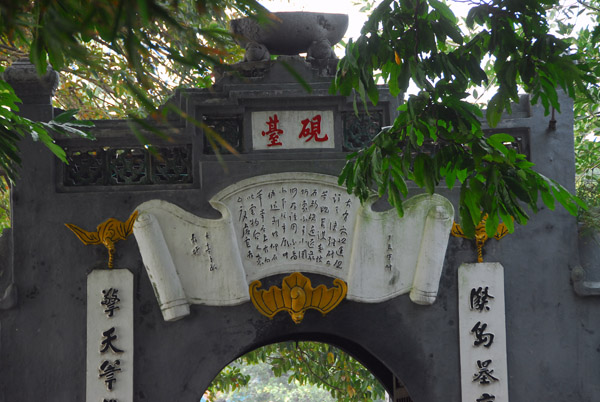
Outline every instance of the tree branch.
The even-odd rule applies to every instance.
[[[592,6],[593,5],[587,4],[582,0],[576,0],[576,2],[585,8],[595,11],[600,13],[600,8]]]
[[[304,365],[308,370],[312,376],[316,378],[322,383],[326,385],[330,388],[336,390],[341,393],[345,392],[344,391],[344,390],[332,384],[317,374],[313,371],[310,364],[304,364]],[[315,360],[311,359],[310,355],[301,348],[297,346],[296,349],[296,353],[299,351],[301,355],[304,355],[306,359],[310,360],[312,363],[317,365],[320,363],[313,361]],[[298,355],[296,355],[297,360],[298,359]]]

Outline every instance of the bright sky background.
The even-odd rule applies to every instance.
[[[349,38],[355,39],[359,37],[361,29],[367,18],[366,14],[359,11],[365,4],[361,4],[360,0],[258,0],[262,5],[272,12],[289,11],[323,12],[332,13],[340,13],[349,15],[349,25],[345,35],[343,41],[347,42]],[[473,4],[463,1],[450,1],[448,3],[454,13],[458,18],[465,17]],[[577,27],[580,29],[589,24],[590,18],[583,15],[576,18],[575,22]],[[486,102],[494,93],[490,91],[482,95],[485,89],[481,86],[478,90],[480,96],[480,101]],[[343,57],[344,53],[344,49],[339,45],[334,49],[338,57]],[[577,5],[577,0],[563,0],[563,4],[570,4]],[[407,93],[412,93],[415,87],[411,85]],[[360,4],[352,4],[356,2]]]
[[[367,18],[367,14],[359,12],[364,4],[354,5],[352,0],[258,0],[262,5],[272,12],[287,11],[327,12],[328,13],[340,13],[349,15],[349,26],[344,37],[344,42],[349,38],[357,39],[360,34],[360,31]],[[462,3],[454,3],[452,7],[453,12],[458,16],[465,15],[470,7]]]
[[[349,15],[349,26],[343,41],[345,41],[349,38],[357,38],[363,25],[367,18],[366,14],[359,11],[363,5],[362,4],[354,5],[354,0],[257,0],[264,6],[272,12],[285,11],[303,11],[316,12],[341,13]],[[457,17],[465,17],[472,4],[461,2],[457,2],[449,1],[450,7]],[[577,26],[582,27],[589,23],[590,20],[580,15],[577,22]],[[570,3],[577,4],[575,0],[564,0],[565,3]]]

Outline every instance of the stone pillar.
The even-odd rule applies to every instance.
[[[47,72],[42,76],[38,75],[34,65],[25,57],[15,62],[4,71],[2,78],[11,85],[22,103],[18,104],[19,110],[18,114],[31,120],[38,121],[50,121],[53,117],[52,98],[59,82],[59,74],[48,65]],[[15,234],[14,229],[6,230],[0,238],[0,253],[3,257],[0,263],[0,310],[10,309],[17,305],[17,288],[14,270],[14,261],[15,251],[13,238]],[[28,137],[19,142],[19,151],[24,167],[30,162],[36,164],[47,162],[52,153],[35,143]],[[47,163],[34,172],[27,168],[21,168],[19,184],[11,189],[11,218],[13,225],[19,220],[20,214],[13,200],[20,198],[15,195],[29,182],[33,183],[34,179],[40,180],[39,176],[41,171],[50,174]],[[52,180],[45,180],[45,185],[53,185]],[[28,211],[22,213],[27,215]]]
[[[59,75],[49,64],[45,75],[39,76],[34,65],[30,62],[28,58],[19,59],[6,69],[3,75],[3,79],[13,87],[17,96],[21,99],[22,103],[19,114],[32,120],[43,121],[51,120],[53,115],[52,98],[59,83]]]

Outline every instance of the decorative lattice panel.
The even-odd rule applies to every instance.
[[[66,187],[139,185],[168,184],[184,184],[193,182],[192,157],[192,148],[190,144],[154,148],[154,153],[144,147],[104,147],[91,150],[71,149],[65,147],[69,164],[64,166],[62,183]]]
[[[204,154],[215,154],[215,146],[219,153],[228,153],[230,152],[215,139],[216,134],[219,136],[225,141],[236,151],[241,153],[243,149],[242,134],[242,121],[241,116],[227,116],[223,117],[207,116],[203,116],[204,130]]]
[[[343,148],[346,151],[355,151],[369,145],[374,137],[379,133],[383,124],[383,111],[378,111],[362,112],[357,115],[352,111],[350,112],[342,112],[343,130],[344,137]]]

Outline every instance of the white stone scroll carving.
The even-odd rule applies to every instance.
[[[435,301],[454,212],[452,204],[440,195],[418,195],[404,202],[405,216],[399,219],[395,210],[374,212],[369,201],[362,206],[357,198],[338,185],[336,177],[313,173],[282,173],[254,177],[229,186],[214,196],[209,203],[223,215],[220,219],[207,219],[195,216],[172,204],[159,200],[148,201],[137,208],[140,214],[133,231],[165,320],[174,320],[189,314],[189,304],[234,305],[249,301],[248,286],[252,281],[274,275],[299,271],[320,274],[344,280],[348,285],[347,299],[362,302],[381,302],[409,292],[412,302],[428,305]]]

